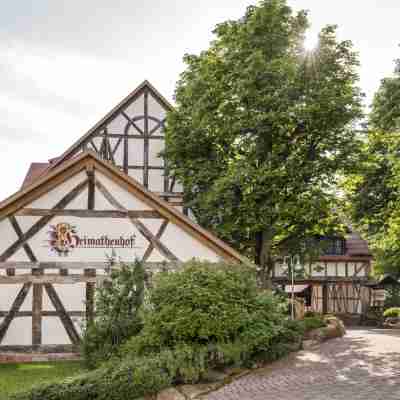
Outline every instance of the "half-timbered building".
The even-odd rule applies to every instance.
[[[24,184],[32,182],[37,177],[58,166],[67,160],[86,150],[92,150],[101,158],[110,162],[143,185],[147,189],[182,209],[182,185],[169,176],[166,161],[159,154],[164,150],[165,142],[164,131],[167,112],[173,107],[148,81],[144,81],[86,133],[60,156],[53,159],[46,163],[33,163],[26,177]]]
[[[309,310],[326,313],[349,314],[362,314],[370,303],[370,291],[366,285],[370,277],[372,256],[366,242],[356,233],[352,233],[345,237],[323,238],[326,243],[323,247],[322,254],[318,259],[304,266],[304,272],[300,278],[296,276],[294,292],[305,292],[306,304]],[[286,291],[290,293],[292,289],[285,265],[281,263],[276,266],[273,275],[273,281],[278,285],[286,286]]]
[[[65,161],[11,197],[0,204],[0,285],[1,289],[0,316],[0,342],[2,346],[33,346],[37,348],[43,345],[78,344],[80,327],[84,314],[93,316],[93,295],[95,283],[104,279],[110,264],[119,261],[130,262],[136,258],[143,261],[150,271],[157,271],[165,268],[179,268],[180,264],[193,258],[215,262],[220,260],[249,263],[239,253],[199,226],[174,207],[146,188],[115,165],[100,158],[93,152],[82,152],[77,156]]]
[[[105,279],[112,263],[120,261],[129,262],[136,258],[143,261],[150,272],[166,268],[179,268],[182,262],[195,258],[213,262],[224,260],[251,264],[248,260],[187,217],[183,201],[183,187],[169,175],[167,163],[161,155],[165,145],[164,131],[166,114],[173,106],[146,80],[61,155],[46,162],[32,163],[21,188],[15,195],[0,203],[0,349],[45,349],[54,345],[69,346],[78,344],[83,318],[93,318],[93,297],[96,284]],[[361,283],[367,279],[371,258],[365,243],[358,237],[354,236],[332,244],[332,250],[308,267],[308,277],[295,282],[312,288],[313,309],[326,312],[360,312]],[[288,283],[282,267],[278,265],[272,278],[278,285]]]

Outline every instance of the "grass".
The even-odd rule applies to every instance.
[[[81,362],[77,361],[60,361],[56,362],[10,364],[0,364],[0,399],[6,399],[10,394],[26,390],[38,384],[59,381],[63,379],[80,373],[85,371],[85,368]]]

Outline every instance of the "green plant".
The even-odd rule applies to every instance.
[[[133,265],[121,264],[116,268],[112,269],[109,280],[105,281],[102,286],[96,289],[95,302],[96,318],[92,321],[86,321],[86,326],[84,330],[82,345],[82,354],[86,362],[87,366],[92,368],[111,357],[122,343],[132,336],[138,334],[142,327],[142,320],[139,313],[143,302],[144,288],[144,270],[142,265],[137,259]]]
[[[400,289],[398,286],[394,286],[386,289],[384,305],[385,310],[386,309],[396,307],[400,307]]]
[[[305,11],[294,12],[285,0],[263,0],[254,6],[250,6],[241,18],[220,23],[214,30],[215,40],[198,55],[185,55],[186,67],[177,85],[175,100],[177,105],[168,115],[166,127],[166,156],[170,173],[182,183],[185,189],[185,199],[201,225],[212,230],[241,251],[246,251],[260,267],[260,279],[267,287],[275,261],[281,254],[282,246],[291,254],[314,252],[305,246],[310,237],[321,234],[334,235],[344,233],[334,188],[337,178],[354,167],[354,153],[358,146],[358,135],[354,128],[356,122],[362,115],[362,95],[357,82],[358,57],[349,41],[337,41],[335,26],[324,27],[320,32],[318,45],[311,54],[303,48],[303,41],[308,25],[308,17]]]
[[[316,315],[314,316],[306,317],[301,321],[304,327],[305,332],[315,329],[321,328],[326,326],[327,325],[324,319],[321,315]]]
[[[383,316],[386,318],[391,318],[389,317],[396,318],[400,318],[400,307],[393,307],[384,311]]]
[[[261,293],[257,290],[255,272],[244,266],[192,261],[188,263],[182,271],[174,273],[160,273],[155,279],[149,297],[149,305],[143,320],[143,329],[121,345],[118,355],[105,362],[96,370],[74,379],[68,380],[57,385],[49,385],[36,388],[14,400],[118,400],[133,399],[157,392],[174,383],[194,383],[205,377],[210,369],[231,365],[252,365],[256,360],[267,361],[276,359],[298,347],[304,328],[296,321],[290,321],[285,314],[287,304],[283,299],[268,292]]]

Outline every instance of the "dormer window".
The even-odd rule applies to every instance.
[[[345,240],[344,238],[336,237],[321,237],[320,239],[322,255],[344,255],[346,251]]]

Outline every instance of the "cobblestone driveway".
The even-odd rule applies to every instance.
[[[344,338],[336,339],[327,342],[315,351],[303,351],[293,354],[288,358],[244,377],[205,397],[208,400],[342,400],[400,400],[400,332],[391,330],[350,330]]]

